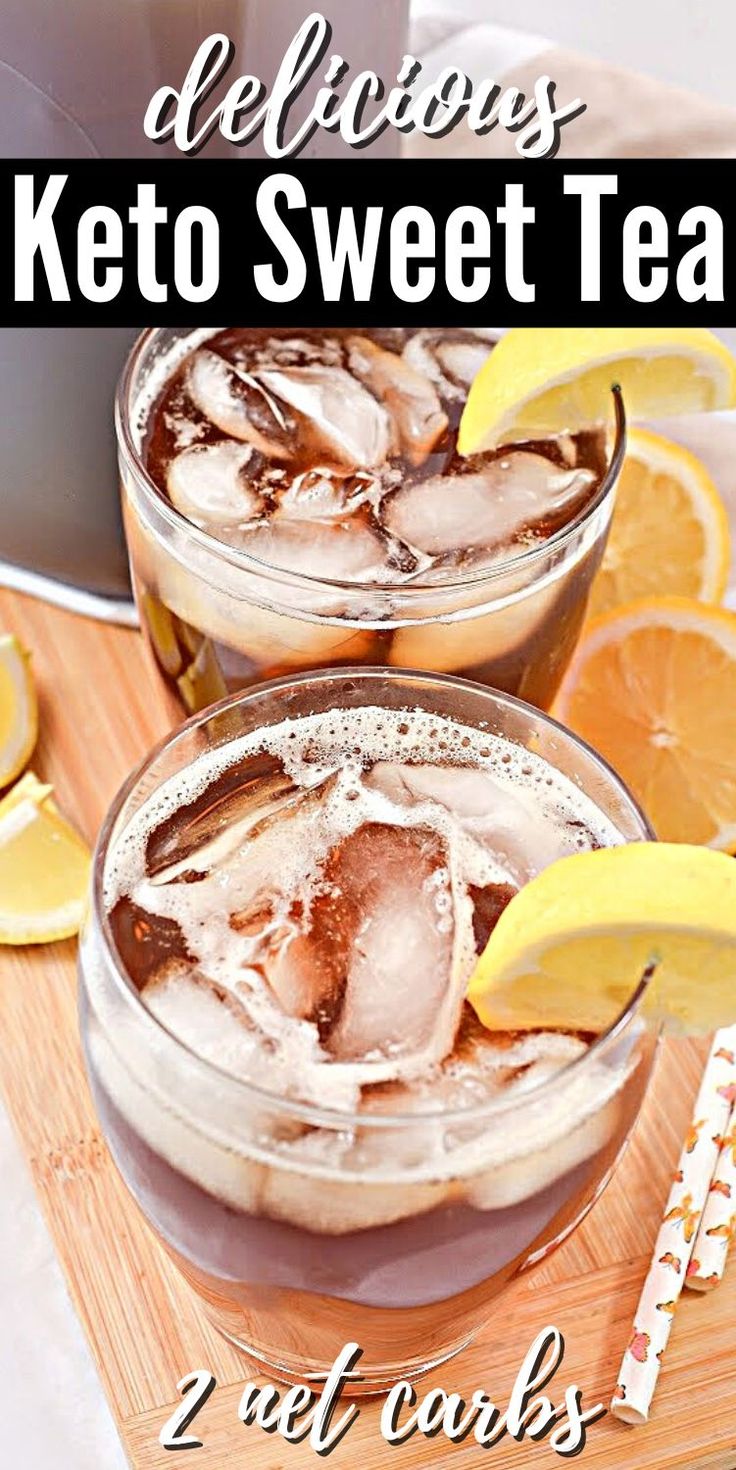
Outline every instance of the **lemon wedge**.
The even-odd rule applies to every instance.
[[[30,655],[13,634],[0,635],[0,787],[6,786],[17,776],[29,759],[36,742],[38,730],[38,712],[36,695],[30,669]]]
[[[458,451],[467,456],[503,444],[581,431],[609,420],[612,385],[620,384],[628,419],[659,417],[730,407],[736,402],[736,362],[726,347],[706,328],[519,328],[510,330],[492,351],[471,385],[459,427]]]
[[[42,783],[33,772],[27,771],[12,787],[0,801],[0,816],[4,816],[22,801],[28,798],[38,805],[46,805],[58,813],[58,809],[53,801],[53,788],[51,784]]]
[[[648,971],[652,973],[643,1002],[643,1012],[673,1033],[702,1034],[736,1021],[736,862],[721,852],[682,844],[635,843],[568,856],[550,865],[518,892],[502,914],[469,981],[468,998],[482,1023],[492,1029],[563,1029],[567,1031],[602,1032],[618,1017]]]
[[[78,932],[84,912],[90,865],[90,853],[84,841],[60,813],[52,798],[52,788],[42,783],[31,773],[27,773],[0,802],[0,944],[16,945],[48,942],[69,937]]]

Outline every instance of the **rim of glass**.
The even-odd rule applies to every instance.
[[[584,1052],[553,1074],[518,1095],[493,1099],[471,1108],[442,1108],[425,1114],[397,1113],[369,1117],[284,1096],[227,1070],[196,1052],[150,1011],[129,979],[119,955],[104,901],[104,873],[110,838],[124,806],[151,765],[167,750],[192,731],[234,706],[256,703],[265,695],[303,685],[326,684],[339,679],[363,682],[378,678],[402,686],[408,679],[431,686],[435,684],[483,696],[496,711],[507,709],[541,721],[582,752],[605,781],[611,784],[641,827],[641,840],[657,840],[642,810],[614,769],[587,743],[543,711],[515,697],[462,678],[408,669],[387,669],[381,666],[357,666],[336,670],[313,671],[271,680],[225,698],[195,714],[161,739],[133,769],[115,795],[100,828],[93,858],[91,915],[103,938],[106,963],[112,972],[116,989],[147,1025],[164,1034],[172,1045],[188,1055],[205,1074],[264,1102],[270,1108],[308,1122],[343,1128],[350,1124],[387,1129],[439,1119],[446,1121],[472,1120],[513,1109],[543,1093],[582,1066],[604,1046],[615,1040],[635,1013],[650,981],[644,975],[617,1016]]]
[[[594,497],[574,518],[545,540],[493,566],[468,571],[462,577],[430,581],[412,580],[401,583],[347,581],[292,571],[275,565],[224,542],[197,526],[173,506],[149,474],[138,448],[132,426],[135,376],[143,353],[156,336],[167,328],[153,327],[144,330],[133,344],[118,383],[115,398],[115,424],[119,447],[145,495],[171,527],[187,535],[205,550],[244,572],[254,573],[295,586],[326,588],[350,592],[410,596],[414,594],[441,593],[500,581],[510,574],[544,560],[548,554],[568,545],[594,516],[616,485],[626,451],[626,416],[621,389],[617,383],[611,384],[614,436],[609,463]]]

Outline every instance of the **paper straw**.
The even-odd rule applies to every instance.
[[[689,1265],[698,1228],[717,1165],[722,1140],[726,1133],[736,1095],[736,1025],[718,1031],[711,1049],[695,1105],[692,1122],[683,1147],[634,1321],[633,1332],[622,1361],[618,1384],[610,1405],[612,1415],[631,1425],[646,1423],[677,1304]]]
[[[711,1290],[722,1280],[730,1245],[736,1237],[736,1105],[734,1105],[723,1137],[715,1172],[701,1220],[685,1282],[689,1289],[704,1292]]]

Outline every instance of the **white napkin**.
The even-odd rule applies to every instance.
[[[445,0],[435,3],[430,0],[416,0],[412,10],[411,51],[423,60],[426,78],[430,80],[446,66],[459,67],[474,80],[486,75],[497,80],[550,47],[551,42],[540,35],[519,31],[486,22],[482,23],[455,10],[448,12]]]
[[[547,74],[556,82],[559,102],[582,98],[587,110],[562,128],[559,158],[690,157],[736,157],[736,109],[699,94],[608,62],[592,59],[540,35],[480,21],[487,0],[413,0],[412,50],[422,59],[428,79],[444,66],[460,65],[474,83],[489,77],[505,86],[514,84],[529,97],[537,77]],[[408,138],[404,145],[405,156],[517,158],[514,135],[499,128],[479,139],[459,126],[442,139]],[[712,29],[709,42],[715,62],[717,29]],[[699,60],[708,47],[704,37]],[[554,7],[550,7],[550,23],[554,21]]]
[[[46,1225],[43,1220],[29,1171],[4,1107],[0,1107],[0,1178],[3,1184],[0,1211],[0,1302],[2,1306],[2,1335],[0,1349],[0,1417],[5,1464],[35,1470],[124,1470],[127,1463],[80,1324],[73,1309]]]

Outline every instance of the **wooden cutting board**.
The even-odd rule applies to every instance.
[[[241,1358],[208,1327],[143,1224],[115,1173],[96,1120],[81,1066],[76,1024],[75,946],[67,944],[0,952],[3,1037],[0,1052],[0,1084],[30,1166],[76,1309],[82,1320],[131,1465],[141,1470],[171,1465],[171,1454],[159,1446],[158,1432],[178,1402],[177,1381],[193,1369],[208,1368],[218,1385],[194,1424],[204,1447],[187,1452],[192,1470],[221,1470],[242,1464],[257,1470],[298,1470],[323,1463],[307,1445],[297,1446],[238,1422],[237,1408],[244,1380],[252,1376]],[[572,1239],[550,1261],[518,1282],[495,1304],[489,1327],[463,1355],[426,1381],[467,1397],[478,1387],[504,1406],[517,1370],[536,1334],[549,1323],[561,1329],[567,1352],[552,1389],[556,1402],[570,1382],[579,1384],[586,1406],[610,1399],[699,1077],[703,1046],[681,1043],[663,1048],[648,1099],[627,1155],[604,1196]],[[32,650],[41,701],[41,737],[32,768],[55,783],[59,802],[91,841],[119,781],[170,724],[171,713],[136,633],[103,626],[0,591],[0,628],[16,631]],[[580,1462],[594,1470],[735,1470],[736,1464],[736,1262],[710,1298],[683,1294],[649,1425],[630,1430],[607,1415],[591,1428]],[[473,1440],[458,1446],[416,1435],[403,1447],[389,1450],[378,1431],[379,1403],[369,1401],[329,1462],[333,1466],[463,1467],[483,1462],[500,1470],[521,1466],[542,1470],[564,1463],[543,1443],[506,1439],[483,1455]]]

